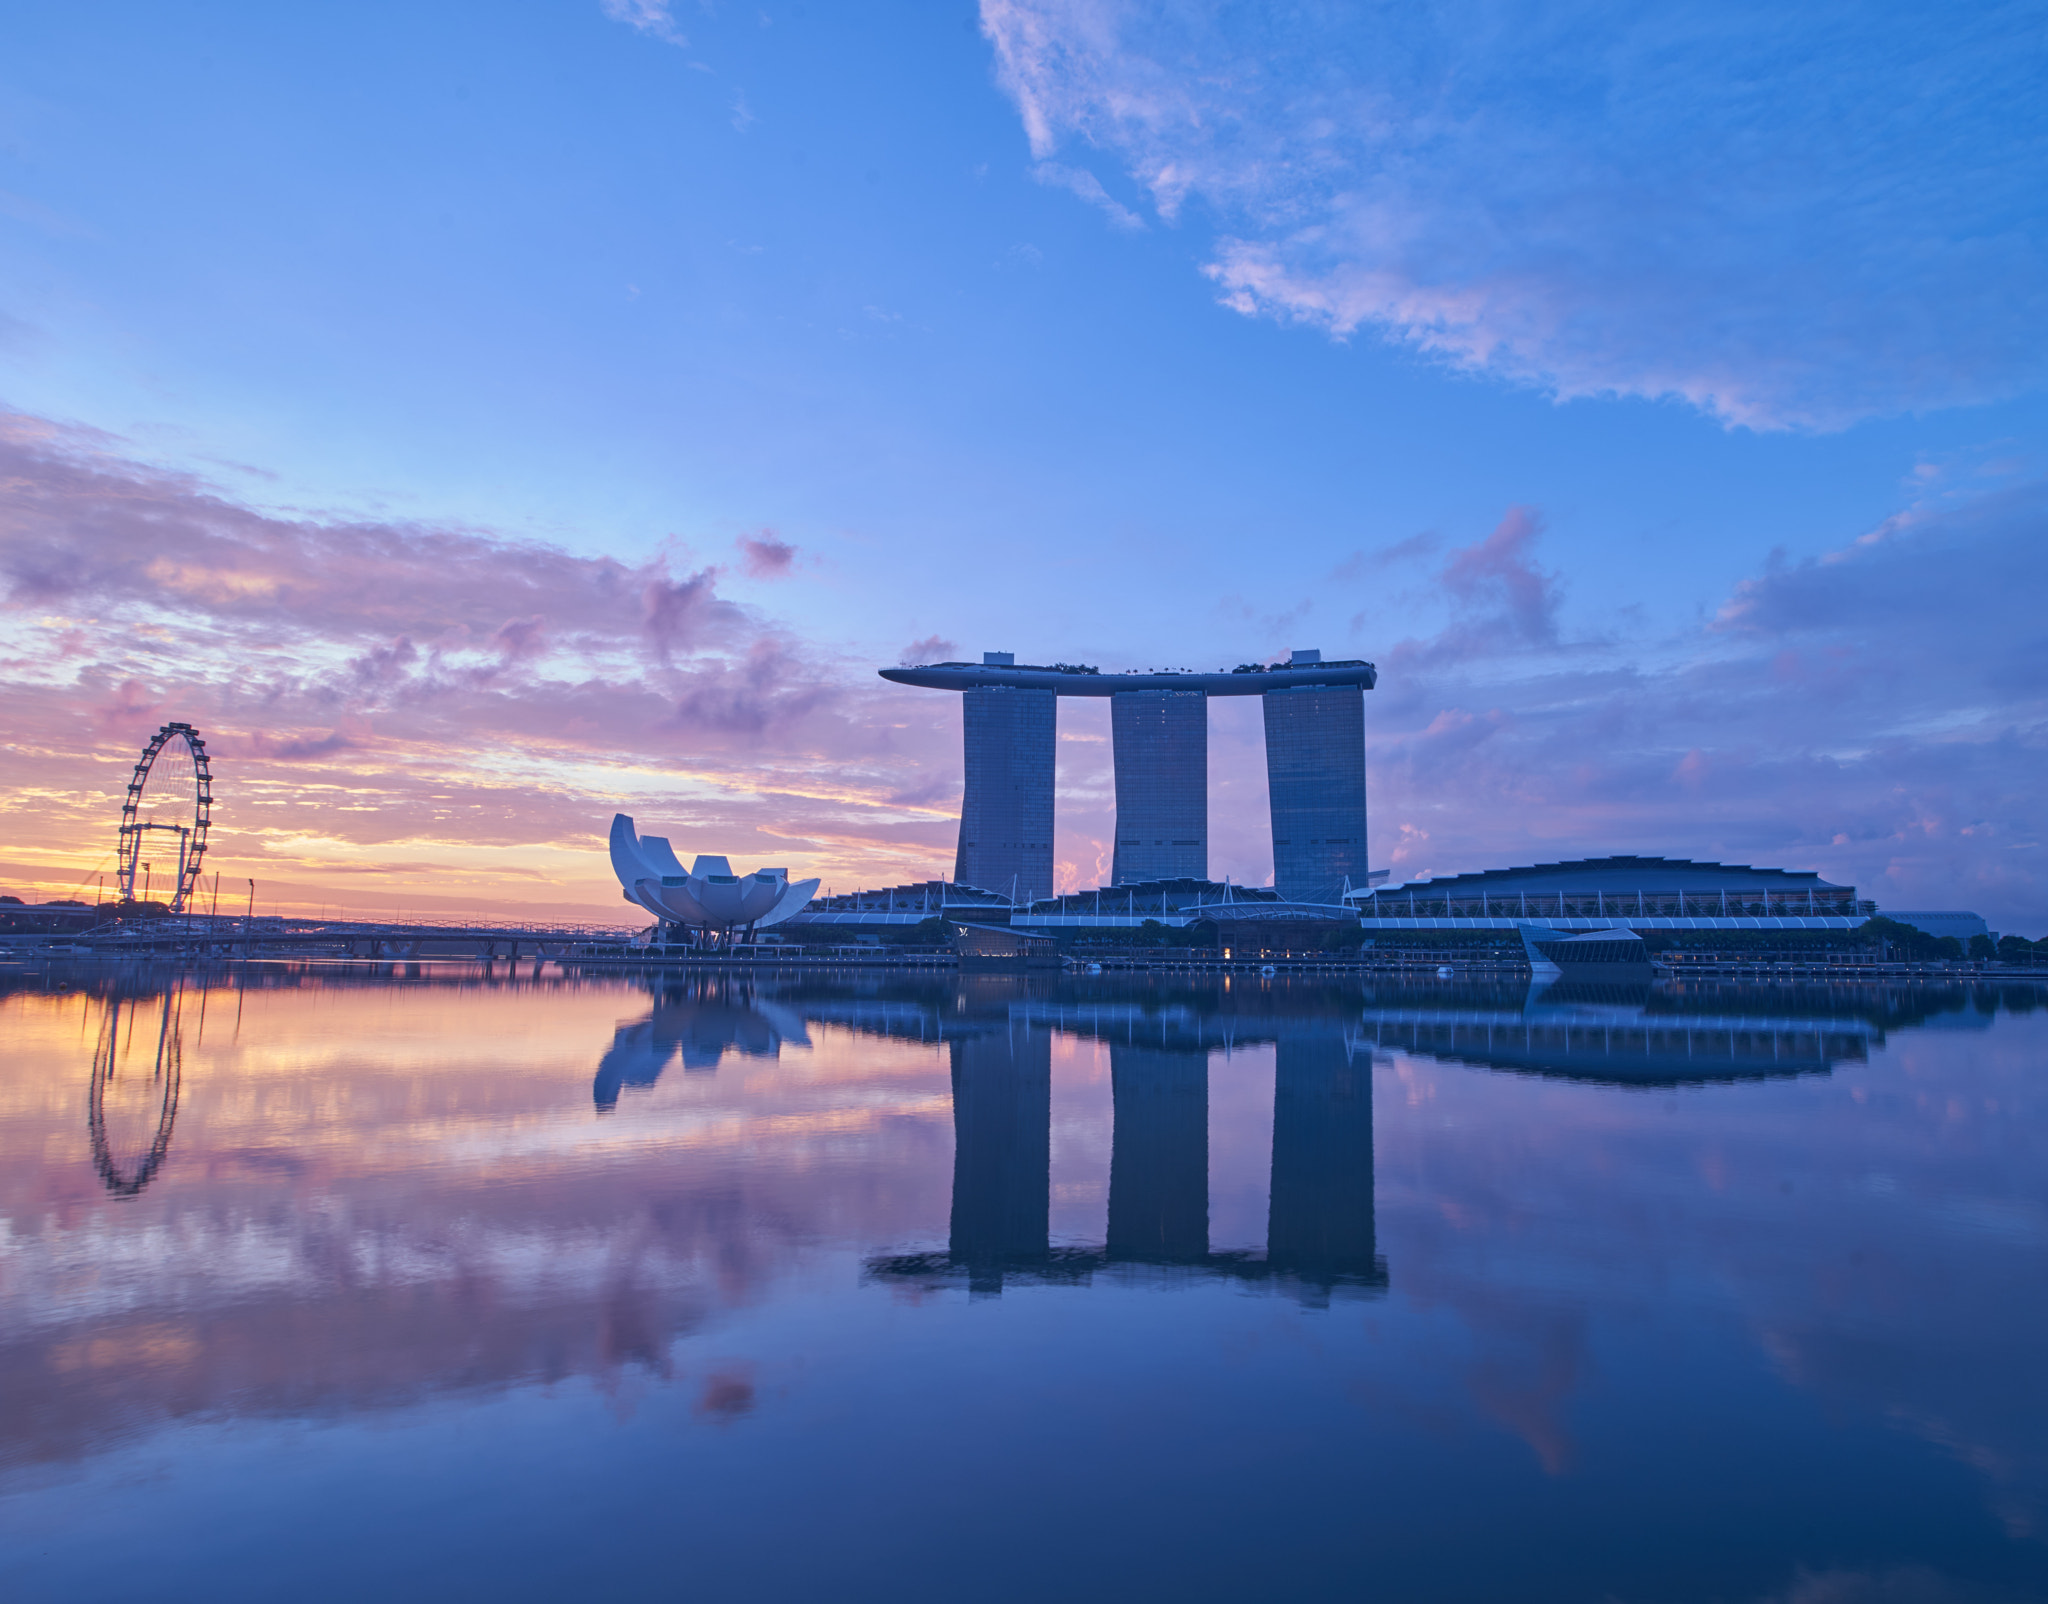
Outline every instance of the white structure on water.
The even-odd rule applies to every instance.
[[[620,813],[612,821],[609,843],[611,861],[627,900],[647,910],[665,923],[700,930],[760,929],[782,921],[805,907],[819,887],[818,879],[791,884],[786,868],[765,868],[746,875],[734,875],[726,857],[702,855],[685,871],[665,837],[637,835],[632,818]]]

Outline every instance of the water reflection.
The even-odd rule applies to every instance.
[[[1108,1185],[1106,1251],[1110,1258],[1142,1263],[1200,1264],[1209,1254],[1208,1171],[1208,1053],[1112,1041],[1109,1050],[1113,1095],[1113,1143]]]
[[[1379,1286],[1387,1277],[1375,1250],[1372,1091],[1369,1056],[1350,1041],[1305,1035],[1281,1038],[1277,1048],[1271,1204],[1267,1255],[1269,1264],[1311,1286]]]
[[[183,983],[174,981],[152,1008],[145,999],[114,997],[102,1002],[98,1045],[95,1049],[88,1102],[88,1123],[94,1164],[108,1191],[119,1197],[135,1197],[148,1185],[167,1157],[175,1125],[183,1065]]]
[[[935,1285],[962,1278],[976,1295],[999,1292],[1006,1278],[1086,1283],[1100,1273],[1170,1282],[1191,1275],[1283,1284],[1312,1304],[1325,1303],[1334,1289],[1373,1291],[1387,1285],[1374,1227],[1371,1050],[1347,1018],[1356,996],[1341,989],[1171,988],[1146,995],[1066,981],[977,976],[965,987],[930,992],[922,1009],[907,986],[889,997],[836,1002],[835,1017],[888,1034],[951,1039],[955,1149],[950,1237],[946,1253],[882,1256],[868,1261],[871,1278]],[[1276,1064],[1267,1233],[1264,1249],[1212,1249],[1209,1230],[1209,1081],[1212,1052],[1271,1045]],[[1055,1032],[1104,1043],[1113,1095],[1105,1237],[1099,1247],[1051,1245],[1048,1232],[1051,1102],[1050,1043]]]
[[[1736,997],[1639,984],[1539,980],[1513,1008],[1468,1001],[1382,1003],[1362,1011],[1362,1034],[1376,1046],[1517,1072],[1634,1086],[1675,1086],[1827,1072],[1840,1062],[1862,1062],[1883,1031],[1868,1020],[1846,1012],[1820,1012],[1809,1018],[1787,1013],[1799,999],[1773,996],[1759,1009]]]
[[[1388,1281],[1375,1238],[1370,1053],[1308,1021],[1300,1034],[1278,1033],[1268,1234],[1265,1250],[1212,1251],[1209,1239],[1208,1052],[1151,1045],[1129,1039],[1134,1019],[1108,1044],[1113,1106],[1105,1239],[1100,1247],[1052,1247],[1049,1228],[1052,1099],[1049,1032],[1040,1011],[1026,1005],[1002,1027],[950,1041],[955,1145],[948,1251],[870,1259],[871,1277],[937,1285],[958,1277],[980,1296],[999,1292],[1007,1279],[1085,1283],[1098,1273],[1200,1275],[1286,1283],[1309,1303],[1325,1303],[1334,1288],[1378,1289]]]
[[[1456,1506],[1518,1550],[1606,1542],[1620,1520],[1718,1510],[1732,1482],[1802,1534],[1706,1583],[1724,1527],[1633,1590],[1583,1576],[1530,1588],[1439,1546],[1398,1575],[1398,1596],[1758,1598],[1816,1554],[1879,1570],[1941,1519],[1948,1561],[2048,1531],[2048,1401],[2038,1377],[2048,1216],[2038,1161],[2045,1026],[2037,987],[1688,984],[1592,991],[1495,985],[651,972],[640,976],[258,964],[238,973],[79,975],[59,985],[0,981],[9,1054],[0,1121],[0,1491],[14,1499],[105,1462],[117,1511],[153,1496],[139,1443],[180,1465],[213,1425],[459,1419],[544,1391],[594,1468],[667,1393],[682,1401],[615,1477],[608,1555],[661,1528],[639,1489],[680,1487],[720,1521],[779,1506],[791,1428],[841,1491],[881,1460],[919,1508],[949,1496],[920,1470],[976,1443],[1054,1482],[1167,1483],[1200,1456],[1270,1441],[1274,1499],[1301,1503],[1300,1542],[1369,1522],[1386,1553]],[[986,1375],[1117,1402],[1115,1429],[1066,1409],[1041,1455]],[[750,1459],[674,1435],[695,1422],[749,1444]],[[1188,1492],[1204,1533],[1228,1531],[1237,1511]],[[477,1515],[481,1576],[508,1581]],[[491,1531],[531,1512],[500,1488]],[[568,1413],[581,1382],[612,1414]],[[1899,1547],[1866,1542],[1881,1506]]]
[[[726,1053],[776,1060],[785,1042],[807,1047],[811,1044],[800,1017],[762,995],[752,977],[722,972],[673,974],[655,981],[655,1005],[645,1017],[620,1024],[598,1067],[593,1086],[593,1102],[600,1115],[615,1110],[623,1088],[649,1089],[657,1084],[665,1068],[679,1058],[686,1074],[714,1073]]]
[[[1006,1028],[953,1039],[949,1046],[955,1144],[949,1249],[952,1261],[967,1270],[977,1291],[999,1289],[1005,1270],[1045,1267],[1049,1257],[1051,1076],[1049,1033],[1020,1021]]]

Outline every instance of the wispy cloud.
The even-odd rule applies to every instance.
[[[1441,546],[1441,537],[1436,531],[1425,531],[1369,551],[1355,551],[1333,570],[1330,577],[1334,581],[1350,581],[1431,555]]]
[[[43,862],[67,890],[107,843],[132,752],[166,718],[199,722],[221,760],[219,860],[230,874],[429,887],[436,896],[527,907],[610,908],[598,830],[619,805],[703,849],[820,872],[841,888],[940,873],[951,857],[961,761],[952,699],[893,687],[722,592],[719,567],[670,553],[630,561],[507,538],[487,529],[264,515],[208,484],[133,462],[117,439],[16,416],[0,424],[0,693],[8,709],[0,799],[14,860]],[[1380,653],[1381,684],[1368,700],[1374,853],[1401,874],[1595,852],[1641,851],[1813,867],[1896,906],[1975,906],[1999,927],[2048,934],[2048,886],[2039,798],[2048,791],[2048,621],[2048,481],[1984,493],[1935,487],[1880,525],[1814,561],[1765,563],[1701,624],[1658,638],[1579,616],[1536,509],[1377,554],[1408,565],[1403,614],[1436,619]],[[1255,709],[1225,707],[1214,716],[1216,872],[1255,880],[1268,872]],[[1108,839],[1105,747],[1062,742],[1062,854],[1087,878],[1089,842]],[[1380,586],[1383,563],[1327,586],[1332,606]],[[1259,616],[1232,620],[1232,633],[1297,644],[1288,624]],[[906,662],[957,658],[957,643],[933,636],[903,647]],[[749,537],[772,572],[789,541],[763,530]],[[1063,729],[1085,735],[1100,709],[1067,709]]]
[[[597,831],[620,804],[729,850],[876,880],[927,875],[951,850],[949,818],[892,799],[924,772],[957,776],[958,754],[939,727],[902,716],[903,693],[790,637],[773,619],[722,594],[716,566],[583,555],[474,528],[264,516],[203,482],[136,464],[108,437],[14,416],[0,420],[0,681],[12,754],[0,799],[17,855],[30,848],[69,862],[110,832],[106,784],[118,762],[167,717],[199,722],[221,762],[219,859],[314,878],[317,864],[360,853],[363,868],[445,860],[450,846],[481,856],[474,884],[503,886],[515,873],[555,882],[557,898],[606,903]],[[742,559],[757,576],[787,572],[797,548],[764,530],[739,542]]]
[[[1560,600],[1557,577],[1537,567],[1532,553],[1543,522],[1534,508],[1519,506],[1511,508],[1485,540],[1454,551],[1440,576],[1444,589],[1466,606],[1498,603],[1503,620],[1518,641],[1528,644],[1551,644],[1557,639],[1557,612]]]
[[[672,13],[671,0],[600,0],[601,9],[608,18],[625,24],[650,36],[681,47],[687,47],[689,40],[677,29]]]
[[[2048,220],[2039,119],[2024,114],[2048,69],[2048,39],[2032,6],[2007,4],[1941,12],[1828,3],[1789,8],[1748,0],[1685,4],[1465,0],[1424,8],[1378,0],[1278,12],[1246,0],[982,0],[982,23],[1043,173],[1078,173],[1058,160],[1069,146],[1098,150],[1127,169],[1162,217],[1212,229],[1206,269],[1229,307],[1346,335],[1368,328],[1462,366],[1565,396],[1676,397],[1729,422],[1761,428],[1837,428],[1866,416],[1978,402],[2031,390],[2048,377]]]
[[[764,529],[757,533],[742,536],[736,543],[745,573],[751,578],[764,579],[784,577],[791,571],[797,552],[796,546],[775,536],[772,531]]]
[[[1050,161],[1039,161],[1032,169],[1033,177],[1041,184],[1065,189],[1104,212],[1114,227],[1127,231],[1142,231],[1146,225],[1138,215],[1114,199],[1092,172]]]
[[[1539,563],[1540,519],[1516,508],[1484,539],[1451,551],[1434,584],[1446,622],[1382,655],[1382,685],[1369,701],[1375,844],[1399,872],[1445,871],[1589,852],[1636,851],[1815,867],[1895,906],[1968,906],[2033,935],[2048,932],[2048,855],[2037,798],[2048,784],[2048,629],[2032,599],[2048,588],[2048,485],[2038,482],[1995,494],[1922,503],[1821,560],[1772,564],[1739,585],[1716,618],[1664,640],[1574,634],[1560,578]]]

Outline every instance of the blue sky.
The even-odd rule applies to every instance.
[[[1954,7],[1196,5],[718,6],[567,0],[555,5],[45,8],[15,20],[0,74],[0,399],[13,415],[5,641],[21,881],[52,887],[93,858],[107,764],[158,716],[194,715],[289,823],[244,809],[220,848],[310,895],[601,903],[602,863],[578,833],[624,803],[696,848],[798,865],[842,885],[944,871],[959,774],[953,709],[870,681],[922,641],[1119,666],[1220,666],[1309,644],[1381,662],[1372,712],[1375,859],[1404,874],[1611,848],[1811,866],[1899,906],[1976,906],[2011,929],[2042,920],[2041,463],[2048,361],[2042,5]],[[1267,876],[1255,722],[1216,713],[1217,874]],[[1110,830],[1099,709],[1064,719],[1061,858],[1069,884],[1092,884]]]

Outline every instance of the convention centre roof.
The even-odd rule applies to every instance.
[[[1426,893],[1433,897],[1526,892],[1615,892],[1658,894],[1746,889],[1838,892],[1851,897],[1854,889],[1823,881],[1815,871],[1795,871],[1670,858],[1620,855],[1441,876],[1353,893],[1353,901],[1372,895],[1387,897]]]

